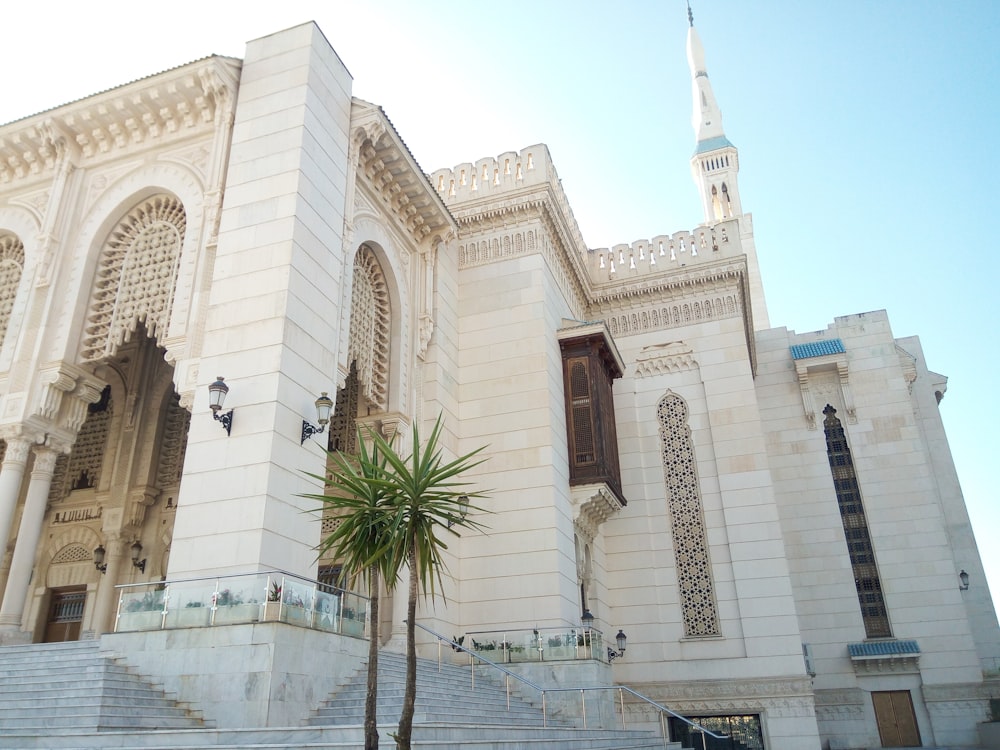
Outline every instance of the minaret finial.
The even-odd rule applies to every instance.
[[[693,14],[690,3],[690,0],[688,0],[687,5],[687,13],[690,27],[693,27]]]

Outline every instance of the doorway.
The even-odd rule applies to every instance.
[[[86,596],[86,586],[80,586],[53,590],[43,642],[47,643],[79,640]]]
[[[883,747],[920,747],[921,742],[910,691],[872,691],[872,699],[881,741]]]

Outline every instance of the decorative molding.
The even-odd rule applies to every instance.
[[[602,483],[576,486],[570,488],[572,507],[576,509],[574,524],[578,529],[582,537],[591,542],[596,536],[603,522],[622,509],[623,505],[606,483]]]
[[[55,467],[56,461],[60,454],[65,452],[68,447],[57,441],[47,440],[44,446],[34,446],[33,450],[35,458],[32,470],[32,475],[33,479],[37,475],[51,477]]]
[[[917,377],[916,358],[900,346],[896,345],[896,350],[898,357],[904,380],[906,382],[908,391],[912,394],[912,387]]]
[[[234,59],[213,56],[209,58],[113,89],[8,126],[10,132],[0,145],[0,183],[43,177],[57,170],[61,158],[65,153],[77,164],[119,154],[132,148],[156,141],[157,145],[223,124],[217,118],[221,110],[228,112],[235,97],[241,63]]]
[[[817,427],[817,412],[829,402],[836,400],[843,404],[848,424],[857,424],[857,417],[853,394],[850,384],[847,357],[846,352],[793,360],[798,381],[807,428],[814,431]],[[830,393],[824,391],[822,384],[825,375],[835,372],[841,399],[833,399]]]
[[[657,301],[651,300],[645,305],[624,310],[620,307],[603,306],[598,315],[606,320],[613,336],[625,336],[678,328],[710,321],[743,317],[743,305],[741,296],[726,285],[725,290],[699,290],[710,295],[697,297],[689,296],[685,300]]]
[[[651,345],[644,347],[636,358],[635,376],[639,378],[698,369],[698,363],[694,358],[693,349],[681,340],[662,344]]]
[[[50,187],[39,190],[20,194],[9,199],[10,204],[22,207],[28,210],[40,227],[50,198]]]
[[[109,187],[125,176],[141,168],[145,163],[144,159],[139,158],[121,162],[117,162],[85,176],[84,199],[82,205],[82,211],[84,215],[89,214],[94,205]]]
[[[399,413],[386,413],[378,416],[380,431],[382,436],[387,442],[391,443],[398,437],[400,441],[405,440],[410,421],[406,415]]]
[[[147,486],[133,488],[129,491],[127,508],[128,516],[123,525],[123,530],[140,530],[144,522],[147,508],[153,505],[160,492],[158,488]]]
[[[524,255],[541,254],[572,308],[574,316],[585,317],[590,295],[572,240],[573,232],[566,228],[558,209],[552,202],[553,196],[550,186],[543,186],[544,193],[538,190],[528,195],[520,195],[493,202],[486,206],[480,204],[458,213],[458,221],[464,242],[459,245],[459,268],[489,264]]]
[[[25,466],[32,446],[37,441],[23,437],[5,436],[3,438],[5,442],[3,461],[3,466],[9,466],[18,465],[23,468]]]
[[[737,258],[722,259],[700,266],[686,267],[649,275],[637,276],[630,280],[603,284],[595,288],[592,305],[621,307],[625,300],[656,296],[661,299],[693,299],[716,296],[725,290],[735,294],[738,289],[742,294],[742,288],[746,283],[747,270],[745,257],[741,256]]]
[[[695,680],[647,683],[640,683],[634,687],[637,691],[654,698],[660,696],[672,703],[688,700],[738,700],[748,698],[764,699],[769,698],[806,698],[813,704],[813,690],[811,677],[785,677],[739,680]]]
[[[173,162],[192,169],[203,183],[207,183],[212,153],[209,147],[210,143],[206,142],[180,148],[172,151],[163,151],[158,158],[164,161]]]
[[[352,151],[357,154],[357,177],[364,180],[389,210],[399,224],[417,244],[454,228],[453,219],[403,142],[380,108],[375,105],[355,99],[352,103],[351,119],[353,147]]]

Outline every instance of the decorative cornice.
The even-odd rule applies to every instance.
[[[214,56],[151,77],[145,78],[0,128],[0,184],[54,172],[61,154],[67,154],[74,162],[83,162],[154,140],[161,142],[186,136],[192,131],[215,126],[217,111],[234,100],[241,64],[239,60]]]
[[[741,287],[746,284],[747,270],[745,255],[738,258],[726,259],[710,264],[671,270],[662,274],[638,276],[633,280],[623,282],[602,284],[594,290],[593,303],[599,305],[611,303],[618,303],[626,299],[644,296],[674,296],[680,293],[686,296],[697,294],[698,287],[717,288],[719,284],[731,289],[735,283]]]
[[[380,107],[354,98],[351,111],[351,124],[359,175],[365,179],[374,193],[392,213],[399,223],[418,245],[428,238],[442,237],[456,229],[454,220],[390,122]]]

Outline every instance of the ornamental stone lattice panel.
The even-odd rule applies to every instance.
[[[2,344],[9,322],[15,299],[19,286],[24,264],[24,247],[19,238],[9,235],[0,235],[0,344]]]
[[[191,415],[189,411],[179,404],[179,394],[173,393],[168,404],[165,425],[162,435],[157,473],[157,488],[162,489],[179,484],[182,472]]]
[[[688,419],[687,405],[680,397],[669,393],[658,403],[657,412],[668,512],[671,523],[675,559],[685,635],[691,637],[720,635],[720,631],[715,593],[709,558],[703,506],[696,470],[694,451]]]
[[[69,455],[60,455],[57,459],[49,494],[49,502],[55,502],[64,498],[73,490],[90,488],[98,485],[107,443],[112,413],[110,390],[106,388],[100,400],[88,407],[88,415],[80,431]]]
[[[357,453],[357,428],[356,419],[358,411],[359,387],[356,363],[352,362],[349,374],[346,380],[345,387],[338,390],[334,408],[331,417],[329,429],[328,450],[337,451],[353,455]]]
[[[384,410],[388,407],[389,360],[390,350],[390,300],[384,273],[370,246],[362,245],[356,255],[353,276],[350,329],[348,356],[356,365],[362,393],[370,404]]]
[[[85,562],[92,562],[93,558],[93,553],[81,544],[72,544],[64,547],[52,558],[51,565]]]
[[[145,200],[130,211],[111,233],[101,253],[85,329],[82,356],[84,361],[94,361],[113,355],[119,346],[130,338],[138,323],[143,323],[150,337],[158,341],[166,330],[172,305],[178,263],[186,225],[186,215],[182,204],[173,196],[159,195]]]

